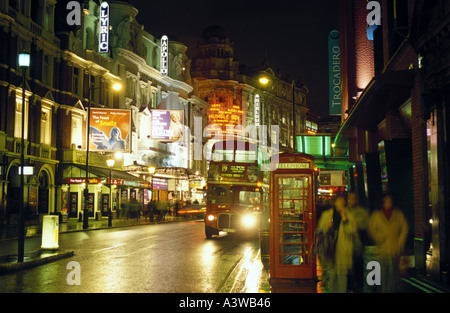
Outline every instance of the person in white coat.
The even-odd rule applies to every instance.
[[[328,210],[323,212],[319,221],[317,231],[325,234],[328,232],[335,230],[337,231],[337,238],[335,250],[334,259],[326,264],[328,279],[328,288],[330,293],[346,293],[347,289],[348,273],[352,270],[353,262],[354,236],[357,230],[356,222],[353,216],[346,208],[346,198],[342,195],[338,195],[334,200],[334,208]]]
[[[392,195],[385,195],[381,201],[381,209],[373,212],[369,221],[368,230],[376,245],[375,255],[381,266],[381,291],[387,293],[392,293],[396,291],[399,275],[399,260],[404,251],[404,248],[408,232],[408,225],[402,211],[394,206]]]

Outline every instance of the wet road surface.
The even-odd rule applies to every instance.
[[[165,293],[178,292],[182,293],[247,292],[257,292],[261,265],[259,260],[258,241],[234,236],[225,236],[205,240],[203,221],[184,222],[131,227],[61,234],[59,240],[60,249],[73,250],[75,255],[69,258],[8,275],[0,276],[0,292],[97,292],[101,293],[116,292],[160,292]],[[72,261],[80,263],[81,285],[68,285],[67,276],[74,277],[70,274],[72,268],[67,269],[67,264]],[[28,238],[25,245],[26,249],[39,249],[40,238]],[[2,254],[13,253],[16,247],[3,241],[2,245]]]

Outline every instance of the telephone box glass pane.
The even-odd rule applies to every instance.
[[[279,198],[278,204],[279,228],[278,226],[279,234],[278,238],[279,246],[279,261],[281,265],[307,265],[308,251],[308,236],[306,233],[308,230],[308,226],[304,219],[305,210],[308,217],[308,182],[309,178],[305,177],[298,177],[296,178],[278,178]]]

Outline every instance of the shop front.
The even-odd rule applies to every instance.
[[[121,217],[121,209],[125,203],[132,201],[138,201],[144,208],[145,204],[145,194],[149,195],[150,184],[134,176],[122,171],[105,169],[102,168],[90,167],[90,172],[93,177],[88,179],[88,185],[89,195],[88,206],[89,218],[94,219],[108,218],[108,211],[110,207],[114,217]],[[67,218],[82,220],[83,209],[85,201],[84,196],[84,190],[86,186],[86,180],[84,170],[75,166],[70,166],[65,169],[66,176],[78,176],[76,177],[64,177],[59,187],[58,204],[62,212],[67,212]]]

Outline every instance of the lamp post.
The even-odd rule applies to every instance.
[[[265,112],[266,92],[266,87],[270,81],[268,78],[264,77],[260,77],[259,82],[260,84],[264,86],[263,93],[263,101],[261,101],[260,109],[260,113],[261,117],[260,116],[261,125],[265,125],[268,127],[266,124],[266,117],[264,113]],[[266,137],[267,135],[267,133],[263,135]]]
[[[297,152],[296,146],[296,121],[295,98],[295,90],[296,86],[295,84],[295,80],[292,80],[292,114],[293,130],[292,135],[293,133],[293,148],[294,152]],[[259,82],[264,86],[268,84],[270,80],[266,77],[265,78],[264,76],[259,78]]]
[[[153,176],[156,170],[156,168],[152,166],[148,168],[151,178],[151,199],[149,200],[153,201],[153,190],[154,192],[153,185]]]
[[[83,229],[87,229],[89,226],[89,187],[89,143],[90,135],[89,137],[90,129],[90,112],[92,99],[92,92],[101,87],[95,87],[89,90],[89,98],[87,112],[87,120],[86,143],[86,168],[84,196],[85,204],[83,212]],[[113,86],[113,90],[118,91],[121,89],[121,84],[115,83]],[[89,86],[91,81],[91,75],[89,75]]]
[[[112,203],[112,185],[113,187],[112,180],[112,168],[114,167],[115,161],[113,158],[106,160],[108,166],[110,170],[109,180],[110,188],[109,202],[108,215],[108,227],[111,227],[112,225],[112,207],[111,209]]]
[[[293,146],[294,152],[298,152],[297,151],[296,145],[297,147],[296,140],[296,119],[295,100],[295,80],[292,80],[292,111],[293,133]]]
[[[26,72],[30,65],[30,54],[26,52],[21,52],[18,57],[18,64],[22,71],[23,80],[22,99],[22,106],[21,129],[21,136],[22,134],[21,143],[20,170],[20,189],[19,210],[19,214],[18,241],[18,261],[19,263],[23,262],[24,258],[24,232],[25,228],[24,213],[24,174],[25,134],[25,124],[25,98]]]

